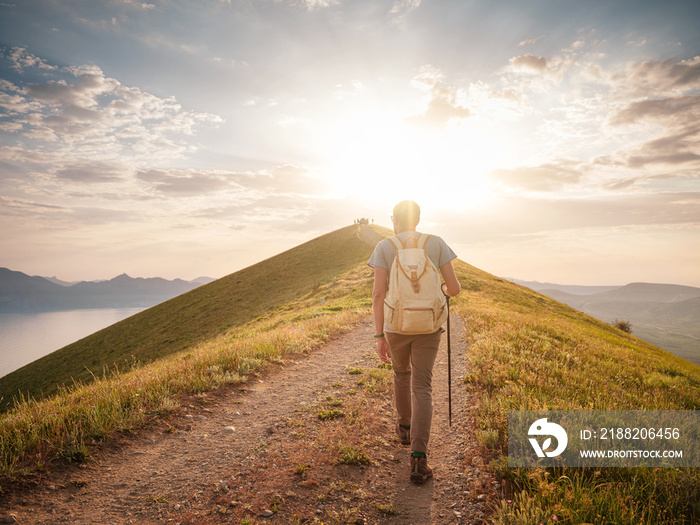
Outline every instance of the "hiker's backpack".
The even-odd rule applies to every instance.
[[[390,331],[402,334],[428,334],[438,330],[447,317],[446,299],[441,289],[441,275],[426,253],[425,245],[430,235],[421,234],[417,239],[408,239],[415,242],[415,248],[406,248],[397,235],[389,239],[397,250],[389,275],[389,284],[384,306],[385,324]]]

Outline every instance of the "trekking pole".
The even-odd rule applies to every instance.
[[[449,425],[451,428],[452,422],[452,409],[451,386],[451,354],[450,319],[449,296],[447,296],[447,314],[448,312],[447,321],[447,345],[448,367],[448,395],[449,417]]]

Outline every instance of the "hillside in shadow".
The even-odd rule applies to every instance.
[[[321,236],[284,252],[157,305],[54,352],[7,375],[0,379],[0,408],[5,409],[19,393],[34,398],[41,398],[55,393],[60,385],[71,385],[74,381],[90,382],[94,376],[102,376],[105,370],[115,367],[127,368],[148,363],[159,358],[179,352],[236,326],[240,326],[333,280],[342,273],[366,261],[377,241],[391,232],[378,226],[352,225]]]

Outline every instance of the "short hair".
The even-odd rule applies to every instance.
[[[398,223],[403,226],[416,226],[420,220],[420,207],[415,201],[405,200],[396,205],[393,210],[393,214]]]

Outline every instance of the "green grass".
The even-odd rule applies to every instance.
[[[345,415],[343,411],[338,409],[321,409],[317,414],[318,419],[323,420],[331,420],[343,417]]]
[[[465,382],[480,398],[477,414],[480,441],[492,452],[491,467],[509,482],[514,494],[497,508],[493,522],[502,524],[531,523],[694,523],[700,520],[700,469],[645,468],[543,469],[507,468],[507,414],[509,410],[567,409],[624,410],[654,409],[700,410],[700,368],[622,331],[530,290],[494,277],[463,263],[457,263],[457,272],[466,292],[453,301],[454,308],[466,319],[469,347],[469,361],[473,370]]]
[[[355,465],[368,465],[372,463],[364,451],[352,445],[348,445],[338,444],[338,451],[337,464]]]
[[[378,511],[382,514],[390,516],[396,514],[396,511],[393,506],[393,503],[390,503],[385,505],[383,504],[375,504],[376,507]]]
[[[252,320],[336,280],[340,274],[367,261],[374,247],[359,237],[359,226],[353,225],[334,231],[249,267],[153,307],[50,354],[0,379],[0,411],[7,409],[19,393],[27,397],[38,399],[55,394],[61,386],[69,386],[75,381],[85,383],[116,368],[126,370],[184,350]],[[369,227],[377,237],[387,233],[381,227]]]

